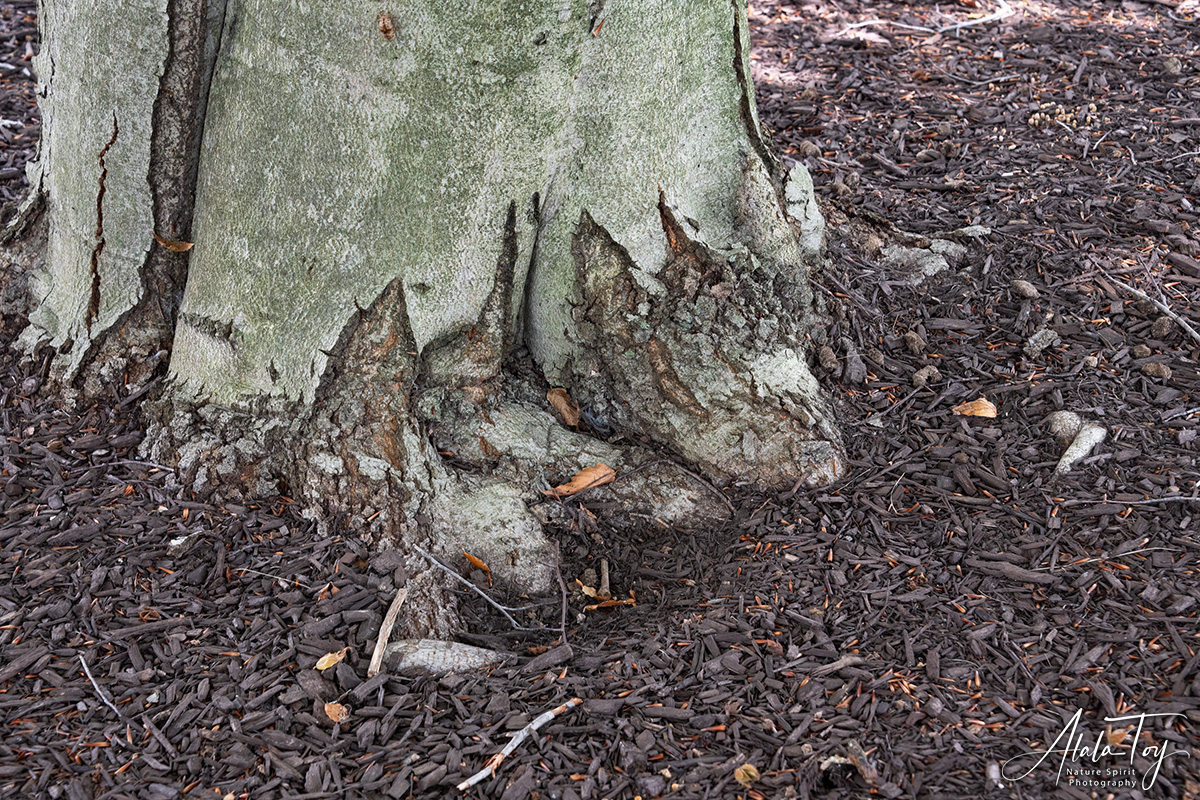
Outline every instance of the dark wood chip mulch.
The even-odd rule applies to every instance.
[[[37,147],[41,131],[39,114],[35,101],[31,59],[36,50],[38,37],[35,0],[17,0],[0,4],[0,224],[7,221],[19,200],[29,191],[24,167]]]
[[[990,13],[990,5],[752,2],[761,113],[787,157],[808,164],[831,223],[831,264],[816,281],[834,313],[822,375],[843,403],[851,457],[845,480],[832,487],[763,496],[732,486],[735,522],[701,536],[619,534],[591,524],[560,532],[566,581],[592,583],[606,560],[614,596],[637,604],[584,612],[587,598],[571,593],[566,647],[560,646],[558,603],[523,612],[522,622],[545,632],[517,632],[489,607],[464,594],[472,642],[517,653],[517,662],[489,673],[437,678],[365,674],[374,637],[394,592],[396,563],[373,558],[351,533],[320,539],[281,497],[243,508],[182,500],[165,468],[139,460],[137,400],[121,398],[69,410],[40,395],[37,367],[19,368],[11,347],[24,321],[6,310],[0,338],[0,796],[68,798],[271,797],[445,797],[539,714],[576,696],[585,702],[543,727],[468,796],[505,798],[762,797],[1197,797],[1200,793],[1200,552],[1198,342],[1159,309],[1119,285],[1135,286],[1199,328],[1197,7],[1131,3],[1022,4],[1013,17],[936,35],[871,19],[930,29]],[[1050,761],[1016,782],[1000,775],[1005,760],[1053,743],[1077,709],[1093,739],[1118,714],[1173,714],[1146,724],[1153,742],[1170,750],[1152,787],[1071,784]],[[3,170],[19,168],[36,133],[24,55],[34,4],[0,5],[0,97]],[[953,269],[912,288],[870,241],[895,235],[885,220],[920,237],[974,223],[991,229]],[[1053,474],[1063,447],[1046,432],[1046,414],[1069,409],[1107,429],[1107,440],[1063,476]],[[999,409],[996,418],[956,415],[955,406],[985,396]],[[346,648],[344,661],[319,673],[317,658]],[[1134,734],[1112,725],[1104,741],[1127,746]],[[0,177],[5,199],[20,195],[19,177]],[[346,723],[331,722],[325,703],[348,707]]]

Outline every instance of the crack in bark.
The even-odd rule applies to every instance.
[[[103,231],[103,202],[106,190],[105,183],[108,173],[105,161],[108,152],[118,138],[119,130],[117,118],[114,111],[112,133],[111,137],[101,150],[98,158],[101,171],[96,203],[97,208],[95,237],[97,241],[92,253],[90,263],[91,287],[87,314],[85,321],[86,330],[90,335],[93,322],[98,316],[101,296],[100,285],[99,260],[106,243]]]
[[[588,31],[592,37],[598,35],[603,24],[602,16],[605,6],[607,0],[591,0],[590,7],[590,19]]]
[[[725,274],[723,268],[704,245],[690,238],[680,224],[666,201],[665,193],[660,188],[658,209],[661,223],[672,257],[659,274],[661,280],[689,302],[694,302],[700,290],[708,288],[720,282]]]
[[[168,50],[152,114],[151,145],[148,181],[151,187],[152,213],[155,230],[164,237],[175,240],[190,240],[200,156],[200,146],[215,55],[214,39],[219,41],[225,8],[225,0],[168,0],[167,11],[168,26],[167,37]],[[157,302],[162,325],[170,331],[181,300],[190,253],[174,253],[160,246],[151,248],[141,272],[144,298],[153,297]],[[220,19],[209,21],[210,8],[219,10]]]
[[[743,12],[737,0],[731,0],[733,8],[733,42],[734,48],[733,65],[741,93],[739,116],[755,151],[762,160],[769,173],[773,175],[775,160],[763,138],[762,133],[754,123],[755,116],[751,105],[754,101],[753,87],[748,80],[748,51],[742,40],[742,30],[741,21]]]
[[[167,49],[150,118],[150,147],[146,176],[151,206],[150,222],[157,237],[190,240],[200,157],[200,148],[211,80],[225,14],[226,0],[167,0]],[[102,331],[87,341],[73,378],[76,385],[90,393],[98,390],[100,384],[119,374],[126,385],[137,386],[167,366],[167,360],[147,359],[149,353],[171,350],[191,253],[178,253],[151,242],[137,274],[140,292],[136,300]],[[89,334],[98,310],[98,302],[87,318]],[[84,369],[88,364],[102,365],[102,370]]]
[[[513,326],[513,341],[510,349],[520,343],[524,343],[527,339],[527,332],[525,328],[529,320],[529,311],[532,301],[532,294],[534,282],[533,277],[536,266],[543,230],[543,220],[540,193],[536,191],[531,196],[531,221],[534,226],[534,233],[530,248],[529,260],[526,269],[521,304],[517,310]]]
[[[422,374],[428,378],[431,386],[480,385],[498,376],[515,338],[512,303],[516,264],[519,254],[519,242],[517,234],[517,203],[511,200],[507,213],[493,287],[484,303],[476,321],[453,331],[427,345],[422,353]]]
[[[180,313],[180,321],[202,333],[226,342],[236,349],[236,345],[233,341],[233,329],[232,322],[219,320],[191,312],[185,312]]]

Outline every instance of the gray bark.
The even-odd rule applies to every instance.
[[[539,489],[602,460],[626,476],[605,491],[663,525],[709,524],[726,512],[705,482],[645,449],[613,445],[563,427],[545,408],[545,384],[568,387],[594,426],[645,435],[713,479],[773,486],[832,480],[840,468],[836,429],[803,352],[814,315],[807,274],[820,258],[824,226],[801,167],[785,181],[760,133],[749,72],[745,10],[742,0],[627,0],[349,4],[250,0],[82,0],[69,5],[42,3],[43,49],[37,60],[45,131],[33,184],[45,198],[50,240],[24,345],[57,348],[56,375],[87,390],[113,378],[146,381],[170,351],[166,389],[152,408],[151,455],[175,460],[191,489],[270,494],[282,477],[321,523],[401,543],[414,537],[453,560],[465,549],[489,562],[496,576],[526,590],[545,591],[554,579],[555,551],[529,507]],[[444,590],[428,575],[428,590],[405,634],[442,636],[455,624],[451,604],[428,600]],[[444,465],[437,448],[480,468],[466,473]]]

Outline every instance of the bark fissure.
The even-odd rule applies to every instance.
[[[106,244],[103,227],[105,184],[108,174],[108,170],[105,162],[108,152],[118,139],[119,129],[116,115],[114,112],[111,137],[101,150],[98,158],[100,169],[99,184],[96,201],[96,226],[95,233],[96,243],[91,253],[90,266],[91,283],[87,314],[85,318],[86,329],[90,334],[94,320],[98,317],[101,299],[101,277],[99,267],[99,260]]]
[[[204,109],[215,56],[215,44],[224,7],[222,0],[167,0],[166,53],[150,117],[149,158],[146,173],[154,237],[138,272],[140,288],[136,301],[116,317],[105,333],[90,340],[80,365],[99,362],[107,380],[120,375],[124,382],[137,387],[168,365],[165,360],[147,358],[151,353],[171,351],[191,251],[176,252],[157,239],[190,241],[203,128]],[[75,375],[75,384],[97,383],[96,373],[82,368]],[[210,326],[192,317],[190,324],[202,329]]]
[[[498,377],[514,341],[514,332],[512,303],[516,267],[519,255],[516,201],[511,201],[506,215],[492,288],[476,320],[472,323],[427,345],[421,355],[423,379],[429,386],[444,387],[468,385],[477,386]]]
[[[526,327],[529,323],[530,315],[529,311],[532,301],[532,294],[534,283],[533,274],[537,264],[539,249],[542,241],[544,220],[541,205],[541,197],[539,192],[534,192],[531,198],[530,209],[531,221],[534,231],[527,263],[521,303],[517,310],[513,328],[513,347],[526,343],[528,334]]]
[[[589,35],[594,36],[598,35],[603,24],[603,14],[606,3],[606,0],[591,0],[589,11],[589,25],[588,29]]]
[[[225,4],[219,0],[167,0],[167,38],[168,50],[152,114],[151,146],[148,179],[151,186],[154,229],[164,239],[190,241],[204,116],[215,55],[212,39],[219,39]],[[169,336],[182,295],[190,252],[173,252],[159,243],[148,252],[141,274],[143,278],[143,303],[152,298],[158,305],[158,323],[165,338]]]
[[[191,312],[184,311],[180,313],[179,320],[199,332],[228,344],[232,347],[237,347],[234,338],[234,329],[231,321],[220,320]]]
[[[702,419],[707,419],[711,416],[699,403],[693,393],[680,379],[674,368],[671,353],[665,344],[657,337],[651,336],[646,345],[647,351],[655,382],[666,399],[683,410]]]
[[[733,42],[734,46],[733,65],[741,93],[740,106],[740,117],[752,147],[769,171],[776,162],[762,136],[762,132],[755,123],[756,116],[753,110],[754,92],[748,74],[748,54],[742,39],[742,21],[744,17],[744,10],[739,5],[739,0],[731,0],[733,8]]]

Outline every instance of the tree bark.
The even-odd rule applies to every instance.
[[[165,390],[151,406],[150,454],[177,462],[185,486],[200,492],[271,494],[284,482],[321,524],[362,533],[403,549],[409,539],[456,560],[464,549],[488,562],[494,575],[525,591],[550,590],[557,559],[532,503],[540,489],[602,460],[623,476],[605,492],[665,525],[710,524],[726,512],[705,481],[647,448],[615,443],[564,427],[545,407],[547,386],[565,386],[583,408],[588,432],[626,431],[667,449],[712,479],[775,486],[836,478],[841,457],[831,412],[806,364],[804,341],[817,319],[806,278],[821,257],[823,225],[802,166],[784,179],[763,138],[754,105],[743,0],[627,0],[341,4],[269,0],[81,0],[68,5],[42,3],[43,48],[36,61],[44,119],[41,156],[31,181],[45,201],[49,239],[23,344],[56,348],[55,375],[86,393],[112,381],[142,385],[169,361]],[[445,636],[457,624],[446,587],[427,571],[404,636]]]

